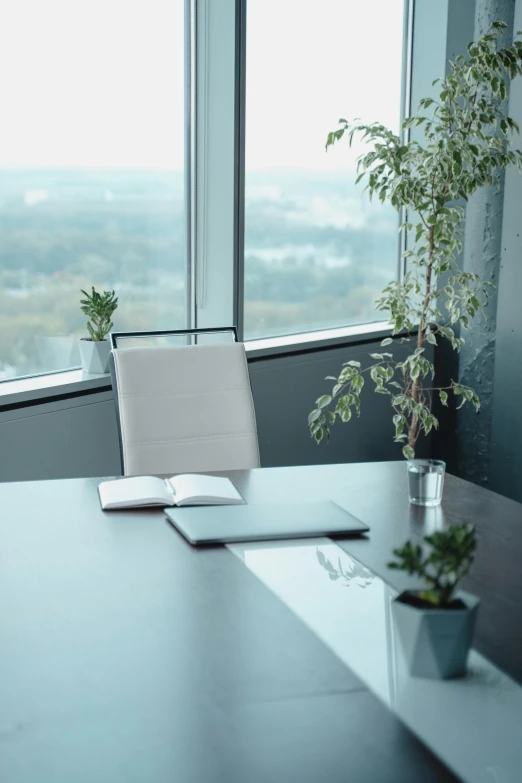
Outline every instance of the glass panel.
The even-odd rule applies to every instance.
[[[245,336],[250,339],[379,320],[372,303],[384,285],[398,274],[398,215],[392,208],[370,203],[361,186],[355,187],[355,159],[363,148],[359,145],[350,150],[347,141],[325,152],[326,133],[336,128],[339,117],[383,122],[397,132],[400,122],[403,34],[403,0],[323,0],[312,4],[296,0],[248,0],[247,27],[245,250]]]
[[[0,16],[0,101],[2,108],[0,159],[0,379],[79,366],[77,336],[88,336],[79,304],[81,288],[115,289],[120,304],[113,321],[117,330],[184,328],[186,324],[185,286],[184,155],[184,0],[20,0],[5,4]]]

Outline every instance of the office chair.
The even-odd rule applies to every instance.
[[[237,340],[235,328],[221,329],[112,333],[110,337],[112,350],[110,365],[117,416],[123,475],[170,474],[254,468],[260,466],[255,414],[245,350],[243,343],[190,344],[173,347],[118,347],[125,339],[186,335],[187,343],[209,333],[231,332]]]

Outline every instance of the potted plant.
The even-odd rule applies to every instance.
[[[466,199],[480,187],[498,182],[501,170],[515,163],[522,172],[522,151],[511,149],[511,136],[519,127],[504,111],[509,81],[522,73],[522,41],[516,37],[511,47],[499,48],[499,37],[507,25],[496,21],[486,35],[468,45],[466,54],[457,57],[445,79],[432,82],[440,85],[438,99],[430,97],[420,101],[419,108],[422,112],[403,121],[404,135],[414,126],[423,141],[403,139],[381,124],[352,124],[341,118],[340,128],[328,134],[327,149],[346,135],[351,145],[355,135],[371,145],[371,150],[357,158],[357,182],[364,179],[369,196],[391,204],[404,217],[400,229],[404,239],[408,269],[401,280],[390,281],[375,304],[391,324],[391,336],[380,342],[383,348],[394,343],[395,336],[406,351],[397,359],[392,353],[379,350],[369,355],[371,360],[363,367],[359,361],[345,362],[338,376],[326,378],[334,382],[330,392],[319,397],[308,419],[310,432],[317,442],[330,437],[330,426],[338,419],[348,423],[353,413],[360,414],[360,395],[368,373],[377,393],[389,396],[396,441],[402,443],[405,458],[413,461],[418,437],[439,426],[431,405],[436,394],[445,407],[451,394],[463,405],[469,401],[478,411],[480,403],[475,390],[454,381],[443,388],[434,383],[434,364],[426,354],[426,348],[446,339],[457,352],[464,341],[463,334],[484,309],[490,283],[460,268],[455,257],[462,249],[463,208],[457,202]],[[429,465],[426,473],[418,466],[421,480],[432,473]]]
[[[474,558],[476,547],[475,527],[467,524],[454,525],[425,537],[423,542],[430,548],[427,552],[422,546],[408,541],[400,548],[392,550],[397,559],[387,564],[389,568],[402,570],[420,577],[427,584],[424,590],[403,592],[392,602],[392,610],[397,633],[410,673],[416,676],[431,678],[447,678],[460,676],[465,673],[468,653],[472,641],[479,603],[479,599],[463,591],[455,592],[459,582],[468,572]]]
[[[93,286],[90,295],[82,289],[81,293],[86,297],[80,301],[82,312],[88,316],[87,328],[90,334],[90,338],[80,338],[79,346],[83,372],[88,373],[107,373],[109,368],[110,345],[106,338],[113,327],[112,316],[118,305],[118,301],[114,291],[105,291],[98,293]]]

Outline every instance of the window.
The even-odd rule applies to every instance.
[[[85,318],[78,307],[81,287],[114,288],[120,300],[114,326],[120,330],[176,328],[186,327],[186,274],[184,194],[184,0],[19,0],[4,4],[0,13],[0,100],[2,107],[0,158],[0,379],[79,366],[77,337],[86,335]]]
[[[247,0],[245,176],[245,288],[244,317],[246,338],[266,337],[379,320],[372,303],[385,283],[398,274],[398,215],[392,208],[370,203],[360,187],[355,187],[354,161],[363,148],[342,143],[325,153],[326,134],[337,127],[339,117],[382,122],[397,131],[400,125],[403,42],[403,0],[323,0],[309,4],[299,0]]]

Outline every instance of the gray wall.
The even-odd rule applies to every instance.
[[[375,350],[375,342],[320,351],[253,360],[249,364],[259,435],[262,466],[270,466],[401,459],[400,447],[392,441],[393,429],[388,398],[374,393],[369,385],[363,390],[361,418],[344,425],[336,424],[330,443],[316,444],[308,434],[307,417],[316,398],[331,389],[331,383],[323,379],[338,372],[342,362],[352,359],[364,360],[369,350]],[[112,392],[103,393],[0,412],[0,480],[7,481],[117,475],[120,467],[116,422]],[[419,449],[419,454],[427,453],[425,447]]]
[[[493,188],[483,189],[467,205],[463,264],[465,269],[476,272],[497,285],[496,296],[491,297],[487,323],[477,321],[472,334],[466,333],[466,344],[457,363],[451,352],[439,352],[437,364],[440,375],[446,378],[456,377],[474,387],[481,397],[482,408],[478,417],[468,405],[456,417],[444,412],[440,434],[434,440],[434,452],[445,459],[453,472],[522,502],[522,457],[519,446],[522,437],[522,413],[520,409],[518,389],[522,386],[522,366],[518,359],[522,342],[522,315],[520,303],[522,288],[522,244],[520,238],[522,199],[522,178],[516,169],[506,171],[504,185],[500,192]],[[522,28],[522,0],[476,0],[474,13],[475,37],[483,32],[492,20],[500,18],[509,23],[515,31]],[[509,114],[522,125],[522,79],[518,78],[512,83],[509,100]],[[469,37],[470,9],[457,26],[448,24],[448,57],[457,48],[456,29]],[[514,145],[522,147],[520,137]]]
[[[463,270],[477,274],[493,285],[486,308],[487,318],[478,317],[475,327],[464,333],[465,341],[460,353],[458,378],[461,383],[473,386],[481,399],[481,413],[477,418],[472,406],[465,406],[459,413],[457,425],[459,473],[462,477],[486,486],[490,480],[490,471],[492,428],[492,418],[495,405],[494,392],[494,371],[496,346],[498,290],[500,274],[504,192],[505,176],[500,173],[500,184],[481,188],[469,198],[466,208],[463,261]],[[508,47],[513,41],[514,0],[476,0],[474,31],[475,39],[487,32],[494,21],[501,19],[508,25],[501,39],[501,44]],[[507,101],[503,108],[508,111]]]
[[[39,479],[68,478],[97,475],[111,475],[119,471],[119,450],[112,392],[103,393],[50,402],[0,412],[0,481],[17,481]]]
[[[521,304],[522,284],[522,178],[516,170],[508,170],[505,181],[500,277],[498,289],[498,300],[494,383],[490,487],[496,491],[522,502],[522,392],[522,308]],[[518,78],[512,85],[510,96],[510,114],[522,127],[522,79]],[[517,0],[515,14],[514,30],[522,29],[522,0]]]

